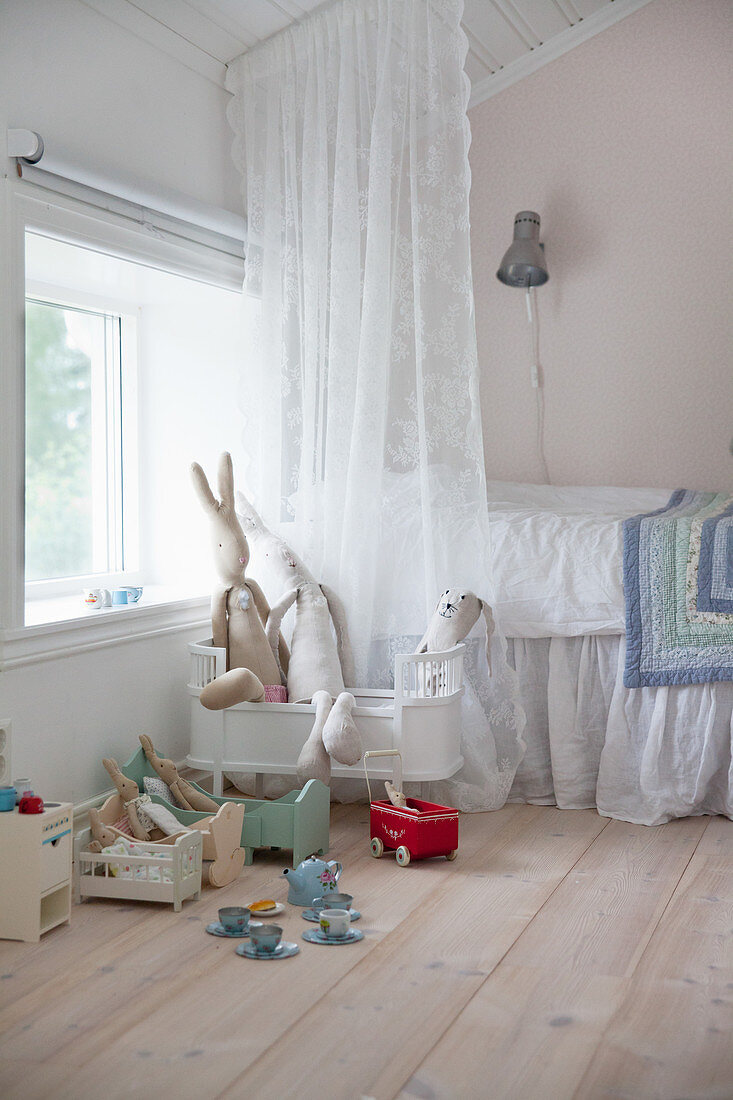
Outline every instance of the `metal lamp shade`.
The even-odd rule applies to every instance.
[[[497,274],[498,279],[506,285],[518,287],[539,286],[547,282],[549,276],[542,246],[539,241],[540,218],[537,213],[530,211],[521,211],[514,218],[514,239],[503,258]]]

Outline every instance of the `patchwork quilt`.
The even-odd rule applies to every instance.
[[[627,638],[624,683],[627,687],[678,685],[733,680],[733,494],[675,490],[665,508],[623,521],[623,564]]]

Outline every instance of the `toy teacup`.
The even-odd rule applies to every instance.
[[[276,950],[281,940],[283,933],[283,927],[270,923],[251,921],[249,925],[250,939],[251,944],[258,953],[267,954],[273,954]]]
[[[348,910],[352,908],[353,896],[346,893],[334,893],[313,899],[312,908],[317,913],[327,909],[341,909]]]
[[[250,917],[250,910],[245,907],[234,906],[221,908],[218,911],[219,922],[228,932],[245,932],[248,928]]]
[[[350,915],[348,911],[344,909],[330,909],[322,910],[319,924],[321,932],[327,939],[342,939],[347,936],[350,930]]]

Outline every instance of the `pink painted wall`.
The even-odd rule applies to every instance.
[[[535,292],[539,311],[541,362],[545,373],[546,449],[551,480],[559,484],[604,484],[717,489],[733,487],[733,369],[731,313],[733,139],[731,41],[733,6],[729,0],[653,0],[647,6],[522,81],[472,109],[472,247],[487,470],[490,479],[541,481],[535,442],[535,396],[530,383],[531,341],[523,291],[503,286],[494,274],[511,239],[514,213],[525,208],[539,211],[551,281]]]

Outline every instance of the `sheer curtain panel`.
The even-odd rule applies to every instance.
[[[469,240],[468,83],[463,71],[466,42],[461,26],[462,0],[341,0],[245,54],[229,65],[230,116],[248,226],[245,299],[256,321],[257,341],[244,349],[241,404],[249,466],[241,477],[264,519],[294,545],[320,580],[334,588],[345,604],[359,685],[376,687],[390,684],[393,654],[416,646],[441,591],[462,584],[491,600],[486,492],[480,417]],[[523,714],[501,636],[496,635],[491,681],[477,645],[464,710],[464,770],[456,779],[432,790],[468,810],[502,805],[522,753]]]

